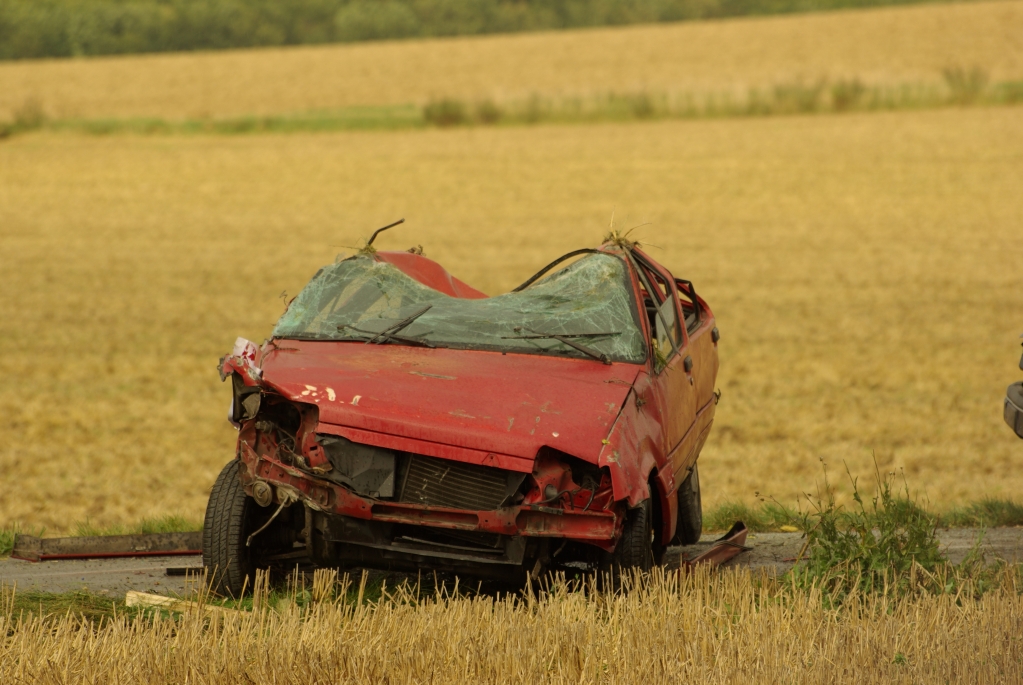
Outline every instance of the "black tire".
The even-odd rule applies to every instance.
[[[637,507],[628,511],[621,537],[616,546],[612,556],[613,571],[618,572],[634,569],[638,569],[644,572],[650,571],[654,562],[653,539],[653,522],[651,501],[647,498]]]
[[[256,565],[252,550],[245,544],[248,536],[256,528],[251,525],[257,505],[245,492],[239,477],[240,461],[234,459],[222,469],[211,491],[203,525],[202,558],[211,590],[217,594],[238,598],[247,584],[251,589],[254,579]]]
[[[702,505],[698,469],[698,465],[694,464],[691,472],[677,490],[678,518],[675,537],[672,543],[682,545],[691,545],[699,542],[702,532]]]

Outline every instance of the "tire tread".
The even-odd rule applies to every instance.
[[[678,508],[678,518],[675,537],[672,543],[684,545],[691,545],[699,542],[702,531],[702,501],[699,482],[698,465],[694,464],[689,474],[677,490]]]
[[[247,520],[248,499],[239,477],[240,461],[232,460],[222,470],[212,488],[204,520],[202,548],[203,554],[203,564],[207,571],[211,590],[219,594],[237,597],[241,594],[246,578],[252,571],[248,567],[248,557],[244,539]]]

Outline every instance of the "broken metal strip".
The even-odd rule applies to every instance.
[[[560,257],[544,267],[530,278],[510,292],[519,292],[527,287],[547,273],[551,269],[566,260],[578,255],[590,253],[600,253],[603,251],[595,248],[583,248],[568,253]]]
[[[366,244],[367,247],[371,246],[378,235],[382,232],[399,225],[405,222],[404,217],[392,223],[378,229],[373,233],[369,239]]]
[[[20,534],[16,538],[11,557],[29,561],[118,557],[192,555],[201,554],[202,532],[188,532],[109,536],[50,538],[42,538]]]
[[[711,548],[690,559],[684,559],[681,563],[681,567],[691,567],[701,564],[708,564],[712,566],[718,566],[723,564],[744,552],[753,549],[745,544],[748,532],[747,528],[743,522],[737,521],[726,534],[714,542]]]
[[[202,554],[201,548],[192,550],[158,551],[143,551],[96,553],[56,554],[42,554],[36,559],[30,559],[12,554],[12,558],[28,561],[43,561],[89,559],[118,558],[137,558],[153,556],[197,556]]]

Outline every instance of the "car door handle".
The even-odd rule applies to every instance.
[[[687,355],[685,358],[683,363],[685,371],[688,373],[692,371],[693,367],[693,362],[692,357]]]

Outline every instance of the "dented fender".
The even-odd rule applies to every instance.
[[[598,466],[605,467],[610,471],[615,501],[626,500],[630,508],[637,506],[651,495],[647,480],[650,473],[658,468],[657,456],[661,451],[652,438],[656,433],[638,430],[643,419],[636,406],[634,389],[628,396],[604,443],[598,459]]]
[[[671,465],[662,445],[657,439],[662,433],[655,403],[650,402],[650,376],[642,371],[636,379],[606,439],[598,461],[599,466],[608,468],[611,475],[614,500],[625,501],[630,508],[637,506],[647,498],[656,499],[661,518],[658,534],[663,544],[667,544],[674,536],[677,523],[677,498],[673,496],[675,485]],[[651,492],[651,481],[655,486],[656,492]]]

